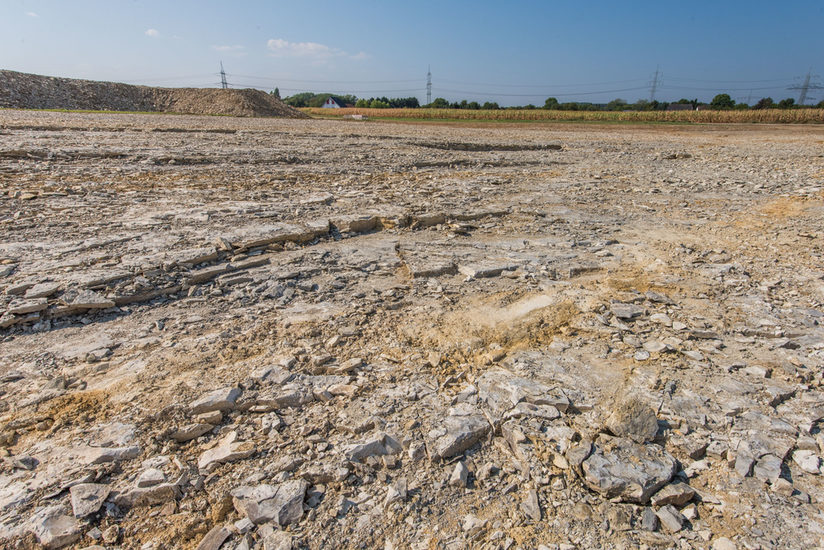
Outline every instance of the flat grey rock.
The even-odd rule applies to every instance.
[[[677,470],[677,461],[660,446],[652,444],[643,445],[624,438],[617,438],[601,435],[595,443],[593,452],[582,463],[585,484],[606,498],[619,498],[625,501],[645,504],[653,494],[671,480]]]
[[[254,486],[243,486],[236,489],[231,492],[235,509],[241,514],[257,525],[269,522],[274,522],[282,528],[300,519],[303,514],[303,500],[309,483],[302,479],[293,479],[278,485],[271,485],[265,484]]]
[[[240,388],[234,387],[227,387],[212,391],[203,396],[190,404],[190,414],[195,415],[213,411],[219,411],[226,412],[231,410],[235,407],[235,403],[241,394]]]
[[[81,538],[82,526],[74,517],[63,514],[63,506],[52,506],[39,511],[30,519],[28,530],[34,533],[41,545],[48,550],[63,548],[76,542]]]
[[[679,507],[683,506],[693,498],[696,493],[694,489],[685,483],[679,482],[667,485],[652,496],[651,503],[654,506],[664,506],[670,504]]]
[[[627,303],[621,303],[617,302],[610,305],[610,310],[615,317],[622,320],[633,320],[642,316],[645,312],[644,308],[635,304]]]
[[[80,309],[104,309],[115,306],[115,302],[104,297],[94,291],[85,289],[79,292],[75,298],[69,303],[73,308]]]
[[[110,492],[110,487],[104,484],[88,483],[82,483],[72,486],[70,489],[72,509],[75,517],[80,518],[96,513],[104,503]]]
[[[671,505],[666,505],[656,512],[662,526],[668,533],[675,533],[683,529],[686,519],[676,508]]]
[[[440,425],[429,433],[430,443],[429,448],[432,459],[445,459],[460,454],[477,443],[489,432],[490,426],[485,416],[477,410],[477,414],[471,414],[456,416],[446,416]]]

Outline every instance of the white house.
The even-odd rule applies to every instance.
[[[322,107],[325,108],[341,108],[345,107],[345,103],[339,98],[333,97],[335,96],[330,96],[324,103]]]

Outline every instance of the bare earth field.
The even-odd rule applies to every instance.
[[[376,548],[394,549],[821,548],[824,530],[824,127],[811,125],[609,126],[560,124],[476,126],[151,115],[68,114],[4,110],[0,112],[0,540],[2,548]]]

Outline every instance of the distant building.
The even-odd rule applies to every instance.
[[[686,103],[688,104],[676,103],[669,103],[666,109],[668,111],[681,111],[694,110],[692,104]]]
[[[324,103],[322,107],[325,108],[342,108],[346,107],[345,102],[339,98],[334,96],[330,96]]]

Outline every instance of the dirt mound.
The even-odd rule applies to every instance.
[[[156,112],[265,117],[302,118],[308,116],[267,93],[253,89],[235,90],[231,89],[161,88],[43,76],[4,70],[0,70],[0,107],[34,109],[69,109]]]

